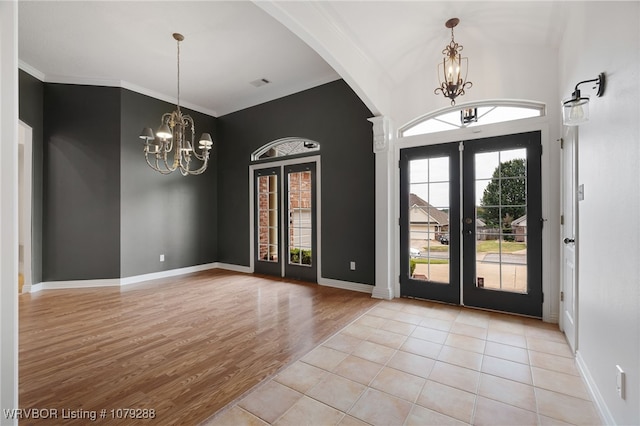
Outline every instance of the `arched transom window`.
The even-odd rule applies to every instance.
[[[545,105],[541,103],[528,101],[486,101],[446,108],[418,118],[403,126],[399,132],[401,137],[432,133],[470,127],[543,116],[545,115]]]
[[[252,153],[251,158],[252,161],[281,157],[291,156],[311,153],[320,150],[320,143],[308,139],[295,137],[289,137],[270,142]]]

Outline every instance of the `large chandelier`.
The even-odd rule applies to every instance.
[[[143,141],[145,158],[148,166],[162,174],[169,174],[178,169],[183,176],[201,174],[206,170],[210,151],[213,145],[210,133],[203,133],[199,141],[199,153],[194,143],[195,131],[194,121],[190,116],[182,113],[180,107],[180,42],[184,40],[184,35],[174,32],[173,37],[177,42],[177,101],[176,110],[170,113],[163,114],[160,126],[154,135],[151,128],[144,128],[139,136]],[[200,168],[194,168],[192,161],[194,157],[201,162]]]
[[[442,62],[438,64],[438,75],[440,86],[434,90],[435,94],[441,93],[446,97],[451,99],[451,105],[455,105],[455,98],[465,94],[465,89],[472,87],[472,82],[466,81],[468,68],[468,59],[460,54],[464,47],[455,42],[453,29],[459,22],[459,18],[451,18],[445,24],[446,27],[451,29],[451,41],[442,52],[444,58]]]

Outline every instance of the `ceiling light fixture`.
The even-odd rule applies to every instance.
[[[472,88],[472,82],[466,81],[468,68],[468,59],[460,54],[464,47],[455,42],[453,28],[459,24],[459,18],[452,18],[445,22],[446,28],[451,28],[451,41],[442,51],[444,58],[442,62],[438,64],[438,75],[440,86],[434,90],[435,94],[441,93],[446,97],[451,99],[451,105],[455,105],[455,98],[465,94],[465,89]]]
[[[568,126],[576,126],[589,120],[589,96],[582,97],[579,87],[582,84],[594,82],[593,89],[597,89],[596,96],[600,97],[604,94],[605,86],[605,74],[600,72],[598,78],[589,80],[582,81],[576,84],[574,91],[571,98],[563,102],[563,123]]]
[[[177,42],[177,101],[176,110],[170,113],[163,114],[160,126],[154,135],[151,128],[144,128],[139,137],[143,139],[145,159],[150,167],[162,174],[170,174],[178,168],[183,176],[201,174],[207,169],[210,151],[213,145],[210,133],[202,133],[199,143],[200,154],[194,146],[195,128],[194,122],[191,116],[182,113],[180,107],[180,42],[184,40],[184,35],[174,32],[173,37]],[[192,162],[193,156],[202,163],[200,167],[192,169]],[[150,154],[155,156],[154,160],[150,159]]]

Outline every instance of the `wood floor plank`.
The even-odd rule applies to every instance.
[[[118,288],[101,288],[43,291],[32,294],[22,294],[19,299],[19,402],[21,408],[42,408],[95,410],[125,408],[155,409],[154,425],[198,424],[264,380],[302,356],[377,303],[370,295],[304,283],[220,270],[212,270]],[[110,419],[110,412],[99,424],[133,424],[137,422]],[[64,425],[86,424],[86,419],[65,419]],[[62,424],[59,418],[34,422],[29,424]]]

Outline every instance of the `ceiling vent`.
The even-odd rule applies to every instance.
[[[262,79],[255,80],[250,83],[252,85],[255,87],[260,87],[270,83],[270,81],[264,78],[260,78]]]

